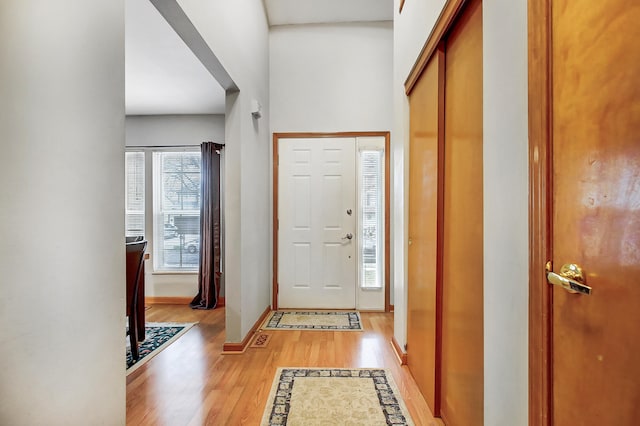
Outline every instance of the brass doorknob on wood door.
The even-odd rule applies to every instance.
[[[553,285],[558,285],[570,293],[577,294],[591,295],[593,289],[585,284],[586,280],[582,268],[576,264],[566,264],[561,267],[560,273],[553,272],[552,267],[552,262],[548,261],[545,268],[548,282]]]

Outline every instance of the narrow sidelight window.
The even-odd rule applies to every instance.
[[[384,151],[380,149],[364,149],[359,152],[359,185],[360,209],[359,226],[360,256],[359,267],[360,287],[364,289],[378,289],[383,287],[383,271],[384,201]]]

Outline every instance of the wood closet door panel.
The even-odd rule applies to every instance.
[[[483,188],[482,31],[482,3],[478,0],[468,4],[447,38],[445,52],[446,61],[445,84],[445,121],[443,250],[442,391],[441,415],[448,426],[483,425]]]
[[[443,51],[439,49],[430,60],[410,96],[410,123],[411,128],[409,166],[409,237],[408,260],[407,361],[410,370],[427,403],[436,416],[439,411],[439,340],[437,324],[438,318],[436,306],[438,291],[437,287],[438,251],[438,221],[441,192],[441,168],[444,128],[443,124],[444,56]]]
[[[583,268],[587,285],[593,288],[592,295],[570,294],[561,287],[552,286],[552,346],[553,420],[554,425],[640,425],[640,221],[640,48],[640,6],[637,0],[613,0],[605,2],[589,2],[589,6],[566,0],[552,2],[552,157],[553,161],[552,200],[552,259],[554,272],[560,272],[562,265],[574,263]]]

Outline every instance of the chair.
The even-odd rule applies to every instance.
[[[126,243],[126,313],[128,317],[128,333],[130,338],[132,359],[136,360],[139,358],[138,335],[138,325],[139,319],[137,314],[138,310],[138,289],[140,284],[144,261],[144,255],[147,244],[145,240]]]

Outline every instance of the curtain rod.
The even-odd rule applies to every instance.
[[[141,145],[143,146],[137,145],[129,145],[125,146],[125,149],[130,148],[198,148],[200,147],[199,143],[198,145]],[[223,147],[226,145],[223,143],[212,142],[218,145]]]

